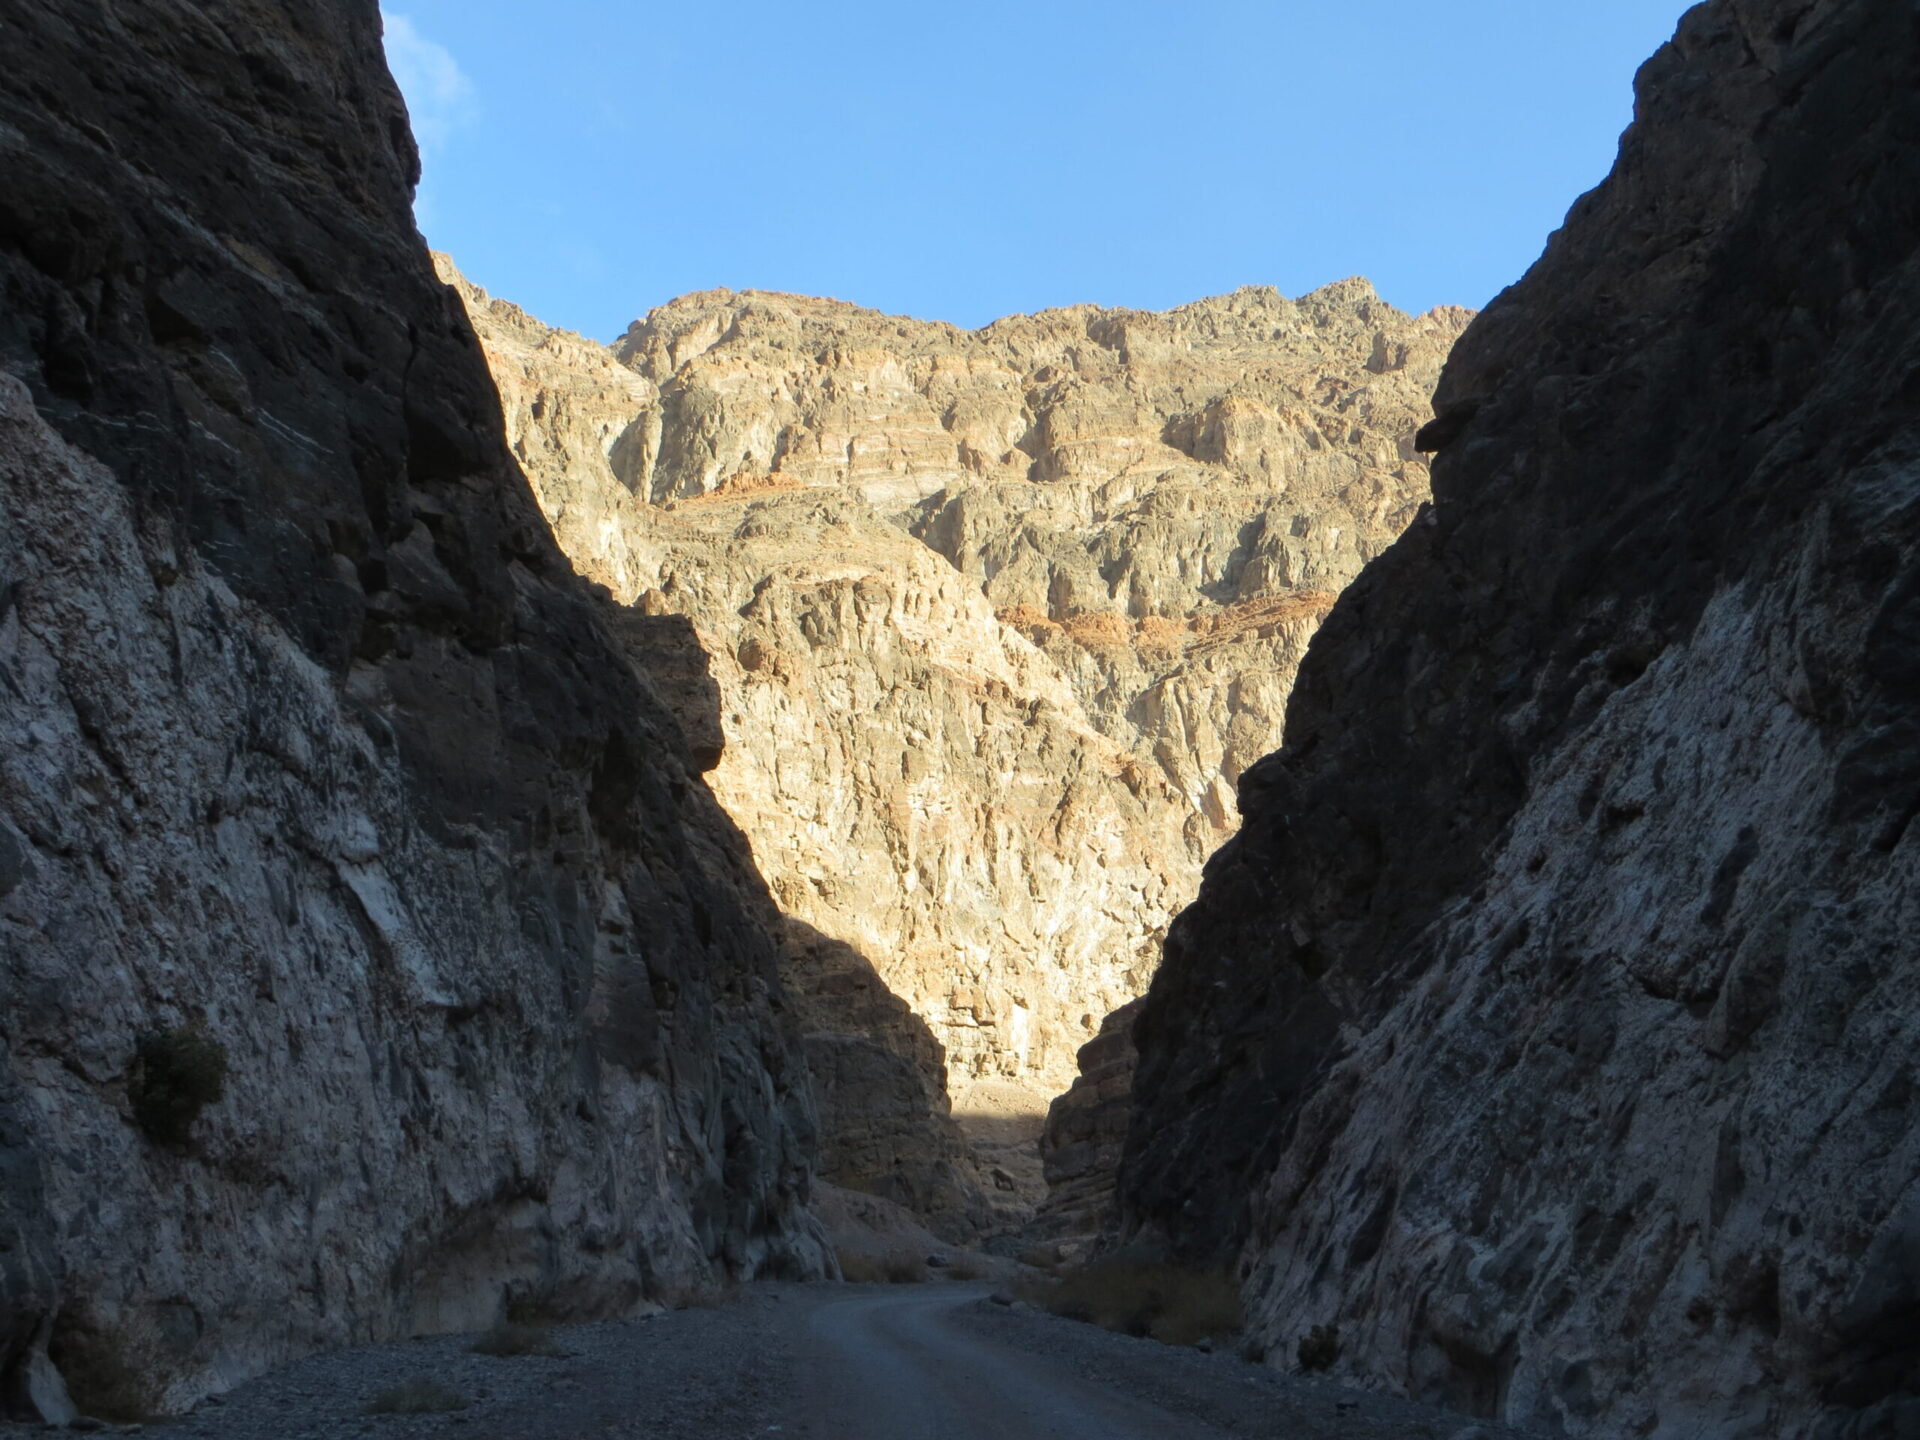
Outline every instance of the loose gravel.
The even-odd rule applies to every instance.
[[[1177,1348],[1056,1317],[1028,1305],[1006,1307],[984,1301],[956,1312],[955,1324],[1029,1356],[1044,1356],[1061,1368],[1177,1415],[1238,1435],[1286,1440],[1530,1440],[1525,1432],[1327,1380],[1247,1362],[1228,1346],[1207,1354],[1196,1348]]]
[[[205,1402],[191,1414],[103,1430],[185,1440],[596,1440],[737,1440],[798,1432],[807,1314],[821,1304],[885,1286],[749,1286],[726,1304],[664,1313],[645,1320],[556,1328],[554,1355],[489,1356],[472,1352],[475,1336],[445,1336],[330,1353],[295,1363]],[[953,1321],[982,1339],[1046,1358],[1084,1378],[1235,1435],[1292,1440],[1509,1440],[1520,1432],[1244,1362],[1232,1354],[1179,1350],[1018,1307],[995,1305],[983,1297],[956,1309]],[[369,1414],[381,1392],[429,1383],[459,1396],[465,1408],[430,1414]],[[0,1425],[0,1440],[45,1433],[44,1427]]]
[[[490,1356],[471,1352],[477,1336],[441,1336],[317,1355],[277,1370],[203,1403],[190,1414],[149,1421],[144,1427],[108,1427],[107,1433],[135,1430],[168,1440],[445,1440],[642,1440],[702,1440],[763,1435],[791,1388],[792,1349],[784,1312],[795,1307],[779,1287],[751,1287],[729,1304],[662,1313],[646,1320],[560,1327],[551,1332],[558,1355]],[[422,1382],[444,1387],[466,1402],[463,1409],[430,1414],[373,1414],[368,1408],[382,1392]],[[4,1440],[42,1429],[0,1426]]]

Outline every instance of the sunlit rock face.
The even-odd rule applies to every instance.
[[[500,389],[512,438],[561,544],[581,570],[640,611],[689,615],[713,658],[725,743],[711,780],[786,911],[859,952],[940,1042],[953,1108],[984,1149],[990,1196],[1042,1193],[1031,1138],[1105,1014],[1142,992],[1169,917],[1192,897],[1200,864],[1232,824],[1228,798],[1241,765],[1272,747],[1294,664],[1332,596],[1409,521],[1427,490],[1412,436],[1464,311],[1406,317],[1355,280],[1295,301],[1250,289],[1162,314],[1078,308],[1004,320],[973,333],[788,294],[706,292],[663,305],[606,350],[491,298],[442,265],[468,305]]]
[[[613,470],[635,494],[658,504],[760,485],[848,490],[950,561],[1071,683],[1091,724],[1157,766],[1208,824],[1207,847],[1232,825],[1232,786],[1243,768],[1273,746],[1298,655],[1333,596],[1408,523],[1427,491],[1426,465],[1411,445],[1446,353],[1470,316],[1455,308],[1410,318],[1381,301],[1366,282],[1352,279],[1294,302],[1257,286],[1157,314],[1082,306],[1004,319],[973,333],[796,296],[711,292],[677,299],[633,325],[615,353],[658,391],[620,441]]]
[[[170,1409],[313,1347],[489,1322],[516,1296],[590,1314],[726,1275],[821,1273],[824,1256],[805,1208],[814,1129],[805,1069],[775,963],[777,917],[739,835],[700,783],[691,743],[609,633],[602,604],[569,570],[506,447],[493,388],[461,309],[435,280],[409,214],[415,157],[370,0],[104,7],[54,0],[9,12],[0,127],[0,936],[0,1403],[63,1418],[58,1365],[82,1409]],[[155,1111],[196,1077],[204,1107]]]
[[[1242,777],[1243,831],[1210,864],[1199,902],[1176,922],[1136,1034],[1142,1048],[1120,1191],[1128,1235],[1246,1266],[1255,1335],[1286,1361],[1308,1325],[1339,1325],[1342,1373],[1574,1435],[1859,1436],[1903,1434],[1920,1418],[1913,1317],[1920,1313],[1920,1127],[1912,1100],[1920,996],[1916,598],[1920,588],[1920,229],[1912,165],[1920,133],[1920,38],[1912,7],[1869,0],[1719,0],[1696,8],[1639,77],[1639,113],[1610,180],[1579,202],[1535,269],[1474,322],[1436,397],[1434,508],[1337,603],[1299,674],[1283,749]]]

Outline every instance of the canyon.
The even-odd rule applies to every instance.
[[[419,164],[372,0],[44,3],[8,14],[0,134],[0,1020],[0,1415],[173,1414],[303,1355],[542,1316],[634,1318],[756,1281],[834,1278],[842,1227],[952,1247],[1028,1242],[1231,1275],[1245,1306],[1233,1352],[1145,1351],[963,1292],[762,1291],[686,1326],[596,1331],[596,1355],[707,1353],[710,1384],[739,1389],[761,1336],[818,1395],[752,1414],[928,1415],[913,1368],[865,1384],[902,1329],[929,1375],[965,1358],[976,1430],[1044,1426],[1060,1398],[1145,1428],[1170,1385],[1191,1417],[1280,1404],[1317,1434],[1432,1433],[1430,1413],[1244,1369],[1324,1362],[1335,1380],[1550,1435],[1897,1440],[1920,1429],[1920,1131],[1914,1101],[1920,770],[1920,11],[1888,0],[1706,0],[1644,68],[1615,170],[1488,309],[1403,314],[1355,279],[1294,299],[1255,286],[1158,313],[1077,305],[965,330],[801,295],[708,290],[658,306],[609,346],[546,325],[428,254],[411,215]],[[1143,1388],[1137,1405],[1084,1388],[1086,1356]],[[578,1411],[635,1428],[611,1384]]]
[[[338,0],[283,16],[166,3],[130,16],[55,3],[22,20],[0,125],[11,181],[0,208],[4,540],[0,540],[0,1016],[0,1404],[57,1421],[78,1411],[167,1412],[314,1348],[483,1325],[513,1306],[602,1315],[752,1277],[832,1274],[820,1174],[964,1238],[1022,1219],[1043,1190],[1034,1132],[1104,1015],[1144,988],[1165,922],[1190,896],[1238,770],[1271,745],[1287,678],[1331,594],[1394,537],[1426,492],[1411,436],[1464,311],[1405,317],[1355,281],[1295,302],[1256,288],[1159,316],[1079,307],[965,333],[796,297],[695,295],[655,313],[610,352],[438,283],[407,212],[418,163],[369,4]]]
[[[790,918],[849,952],[828,974],[836,998],[874,982],[907,1006],[853,1025],[846,1005],[811,1006],[830,1180],[898,1201],[952,1234],[1016,1220],[1046,1192],[1035,1145],[1049,1101],[1072,1083],[1076,1052],[1110,1013],[1145,990],[1170,916],[1193,897],[1201,863],[1233,825],[1232,788],[1242,769],[1274,746],[1292,674],[1332,596],[1405,527],[1427,494],[1426,465],[1412,445],[1442,363],[1469,312],[1405,316],[1356,280],[1293,301],[1257,287],[1156,314],[1085,306],[1005,319],[971,332],[790,294],[704,292],[660,306],[610,348],[550,327],[470,283],[443,256],[439,272],[462,296],[500,391],[508,436],[564,551],[620,605],[690,621],[719,693],[708,778]],[[798,995],[818,991],[818,943],[787,970]],[[881,1075],[898,1102],[867,1104]],[[949,1107],[972,1144],[955,1150]]]

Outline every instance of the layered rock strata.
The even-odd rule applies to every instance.
[[[219,1],[112,8],[55,1],[8,13],[0,146],[0,664],[0,1376],[7,1403],[62,1417],[61,1369],[81,1407],[166,1410],[313,1346],[488,1323],[513,1296],[592,1313],[722,1274],[818,1273],[825,1261],[805,1210],[813,1127],[804,1065],[776,969],[775,913],[740,838],[700,783],[688,741],[626,657],[558,550],[504,444],[495,394],[460,307],[435,280],[409,215],[416,159],[371,0],[334,0],[270,10]]]
[[[1423,443],[1438,450],[1432,509],[1343,596],[1314,642],[1291,700],[1285,748],[1242,777],[1243,831],[1211,862],[1199,902],[1176,922],[1140,1023],[1136,1101],[1120,1189],[1127,1230],[1204,1259],[1240,1256],[1257,1335],[1287,1359],[1306,1326],[1338,1324],[1341,1373],[1565,1434],[1850,1437],[1902,1433],[1920,1418],[1913,1324],[1920,1302],[1920,1128],[1912,1102],[1920,978],[1916,596],[1920,591],[1920,221],[1911,165],[1920,137],[1920,32],[1912,7],[1869,0],[1717,0],[1694,8],[1638,78],[1639,111],[1608,182],[1579,202],[1537,266],[1474,323],[1448,366]]]
[[[1252,289],[1159,315],[1078,307],[964,331],[786,294],[707,292],[661,306],[610,350],[548,327],[444,270],[473,316],[500,388],[512,439],[562,545],[584,572],[642,611],[688,615],[713,656],[726,746],[712,781],[787,911],[862,954],[942,1046],[953,1104],[1003,1184],[1035,1197],[1042,1183],[1031,1147],[1048,1100],[1072,1081],[1074,1053],[1107,1014],[1145,987],[1167,918],[1191,896],[1201,861],[1231,823],[1223,799],[1240,766],[1272,745],[1292,666],[1333,593],[1397,533],[1425,494],[1426,473],[1410,442],[1463,311],[1407,318],[1352,281],[1295,302]]]
[[[1450,307],[1412,318],[1385,304],[1364,280],[1348,280],[1295,301],[1258,286],[1158,313],[1079,306],[1004,319],[973,333],[798,296],[710,291],[673,301],[634,324],[614,353],[655,391],[614,444],[613,471],[634,494],[659,505],[763,487],[853,491],[875,515],[898,523],[952,563],[1068,678],[1095,727],[1157,766],[1209,824],[1208,848],[1232,825],[1232,787],[1241,769],[1276,744],[1288,684],[1308,637],[1334,595],[1407,524],[1428,489],[1425,463],[1411,445],[1446,353],[1470,316]]]

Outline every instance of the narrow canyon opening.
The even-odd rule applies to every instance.
[[[702,290],[654,308],[610,345],[547,326],[429,255],[417,227],[421,164],[374,0],[37,1],[0,26],[0,1202],[0,1418],[94,1431],[170,1416],[217,1440],[289,1434],[980,1437],[1561,1435],[1588,1440],[1908,1440],[1920,1432],[1920,830],[1920,11],[1892,0],[1703,0],[1640,71],[1616,167],[1487,309],[1403,314],[1357,279],[1293,298],[1254,286],[1156,312],[1071,305],[964,330],[795,294]],[[1405,131],[1360,49],[1368,121]],[[1529,7],[1598,23],[1623,7]]]
[[[1077,1054],[1146,990],[1171,917],[1194,899],[1201,866],[1238,823],[1232,792],[1244,768],[1277,746],[1292,676],[1335,595],[1413,521],[1428,493],[1427,463],[1412,444],[1443,362],[1471,313],[1402,314],[1355,279],[1295,300],[1255,287],[1158,313],[1079,307],[1008,318],[973,332],[786,293],[704,292],[660,306],[610,347],[553,328],[468,282],[443,255],[438,273],[460,293],[501,396],[508,437],[565,554],[632,616],[621,634],[707,760],[707,782],[746,837],[789,926],[785,962],[820,1092],[829,1184],[894,1203],[950,1240],[1039,1235],[1077,1255],[1096,1231],[1118,1133],[1069,1135],[1125,1116],[1071,1102],[1056,1128],[1062,1154],[1042,1160],[1048,1110],[1078,1079]],[[692,632],[662,645],[664,618],[679,616]]]

